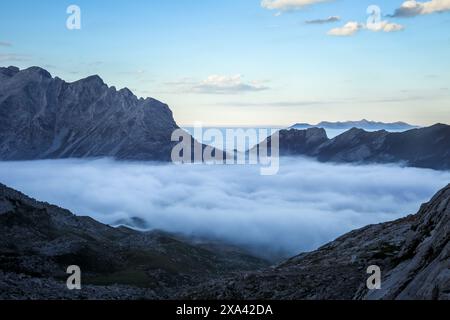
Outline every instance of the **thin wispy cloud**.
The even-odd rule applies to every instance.
[[[395,10],[394,14],[390,17],[412,17],[420,15],[426,15],[436,13],[440,13],[450,11],[450,0],[433,0],[425,2],[421,2],[413,0],[409,0],[402,3],[402,4],[399,8]]]
[[[30,60],[30,56],[26,55],[11,53],[3,54],[5,53],[0,53],[0,62],[21,62]]]
[[[262,84],[262,81],[256,81],[246,82],[241,75],[228,76],[224,75],[212,75],[201,81],[196,81],[190,78],[186,78],[176,82],[166,83],[168,85],[177,87],[185,92],[191,93],[212,94],[235,94],[249,92],[257,92],[270,89],[268,87]]]
[[[341,20],[342,19],[338,16],[331,16],[329,17],[324,19],[320,19],[306,20],[305,23],[308,24],[325,24],[337,22]]]
[[[145,74],[146,72],[145,70],[141,69],[135,69],[137,70],[133,70],[118,72],[118,74],[125,75],[132,75],[141,76]]]
[[[282,101],[260,102],[246,102],[238,101],[222,102],[215,104],[222,106],[243,107],[302,107],[309,106],[322,105],[335,103],[338,101],[331,101],[323,100],[319,101],[313,100],[298,100],[296,101]]]
[[[0,47],[11,47],[12,45],[12,43],[4,41],[0,41]]]
[[[304,8],[304,7],[319,3],[334,1],[332,0],[262,0],[260,5],[264,8],[271,10],[278,10],[283,11],[296,10]]]
[[[415,102],[420,101],[431,101],[449,98],[448,94],[440,94],[436,91],[444,91],[449,89],[445,87],[426,93],[417,93],[404,90],[403,94],[395,96],[388,96],[370,99],[352,98],[339,99],[321,100],[303,100],[281,101],[249,102],[239,101],[235,101],[219,102],[215,104],[218,106],[241,107],[302,107],[332,106],[335,105],[362,104],[385,103]]]

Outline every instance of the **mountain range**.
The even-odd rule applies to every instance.
[[[273,267],[241,250],[225,245],[198,244],[161,232],[140,232],[123,227],[113,228],[86,217],[78,217],[66,210],[46,203],[39,202],[0,184],[0,299],[263,299],[450,299],[450,236],[450,185],[437,193],[429,203],[423,205],[417,214],[395,221],[366,227],[347,234],[313,252],[301,254]],[[69,291],[66,287],[66,267],[77,264],[82,270],[82,290]],[[367,267],[375,264],[382,269],[382,289],[371,291],[366,288]]]
[[[341,130],[348,130],[353,128],[357,128],[371,131],[378,130],[385,130],[389,131],[406,130],[418,128],[418,126],[407,124],[409,123],[401,122],[387,123],[381,122],[371,121],[364,119],[363,120],[357,121],[333,122],[323,121],[315,125],[313,125],[306,123],[297,123],[290,128],[295,129],[300,129],[319,128]]]
[[[390,132],[383,130],[371,132],[356,128],[351,129],[332,139],[328,138],[324,128],[313,128],[302,130],[292,129],[279,131],[279,142],[280,156],[309,156],[323,162],[350,163],[399,163],[406,166],[444,170],[450,170],[450,125],[437,124],[429,127],[414,129],[403,132]],[[271,146],[272,136],[266,139],[265,143]],[[258,150],[259,145],[252,148],[253,153]]]
[[[127,88],[118,90],[105,84],[101,78],[95,75],[70,83],[56,77],[52,77],[46,70],[36,67],[20,70],[16,67],[0,68],[0,160],[23,160],[110,157],[121,160],[143,160],[170,161],[172,149],[177,142],[170,141],[174,130],[179,129],[168,106],[161,102],[152,98],[138,98]],[[384,163],[399,162],[409,166],[437,169],[450,169],[450,127],[442,123],[428,128],[419,128],[396,133],[383,130],[372,132],[354,128],[332,139],[328,138],[325,129],[316,127],[303,130],[281,130],[280,135],[280,155],[301,155],[314,157],[321,161],[368,163]],[[337,128],[348,126],[375,127],[388,125],[392,128],[404,128],[410,126],[404,123],[384,124],[364,120],[359,122],[333,123],[324,122],[319,125]],[[192,137],[192,143],[197,143]]]
[[[450,299],[450,278],[449,271],[450,185],[442,190],[416,214],[391,222],[369,226],[349,233],[313,252],[304,253],[271,267],[270,263],[236,246],[157,231],[143,232],[124,227],[110,227],[87,217],[76,216],[67,210],[33,199],[0,183],[0,299],[311,299]],[[169,161],[173,145],[171,135],[178,127],[168,106],[152,98],[137,98],[131,91],[107,86],[99,76],[93,76],[70,83],[49,74],[46,70],[36,67],[20,70],[16,67],[0,68],[0,160],[20,160],[111,157],[121,160],[146,160]],[[362,126],[371,131],[379,124],[365,121],[351,124],[352,128],[330,140],[324,128],[280,130],[280,154],[284,156],[308,156],[324,162],[357,163],[399,163],[409,166],[446,170],[450,170],[450,126],[441,124],[394,133],[383,130],[371,132],[353,126]],[[383,270],[382,290],[370,291],[365,288],[366,270],[369,265],[377,265]],[[65,286],[68,265],[78,265],[82,268],[83,290],[70,292]],[[143,222],[137,219],[130,221],[117,221],[117,225],[133,225],[138,228]],[[394,131],[406,124],[390,124]],[[323,122],[322,126],[345,126]],[[273,137],[266,139],[270,146]]]

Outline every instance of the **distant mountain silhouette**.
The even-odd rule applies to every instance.
[[[418,126],[411,125],[407,123],[403,122],[399,122],[389,123],[370,121],[364,119],[360,121],[331,122],[324,121],[314,125],[306,123],[298,123],[290,128],[297,129],[306,129],[315,127],[318,128],[330,129],[343,130],[347,130],[353,128],[358,128],[371,131],[376,130],[407,130],[415,128],[418,128]]]

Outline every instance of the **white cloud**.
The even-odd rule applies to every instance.
[[[347,22],[344,26],[331,29],[328,33],[328,35],[335,36],[349,36],[353,35],[364,27],[363,24],[353,21]]]
[[[202,93],[209,94],[234,94],[246,92],[255,92],[269,89],[260,82],[256,81],[248,82],[244,82],[242,75],[226,76],[228,75],[210,75],[204,80],[199,82],[188,78],[177,82],[169,83],[169,85],[174,85],[186,92]]]
[[[442,12],[450,11],[450,0],[433,0],[425,2],[420,2],[413,0],[408,0],[403,3],[395,12],[392,16],[397,17],[411,17],[419,15],[423,15]]]
[[[293,10],[300,9],[306,6],[318,3],[333,1],[331,0],[262,0],[260,5],[264,8],[271,10],[282,10],[280,11]]]
[[[399,24],[393,23],[386,21],[381,21],[381,22],[367,25],[367,29],[368,29],[375,32],[381,32],[379,31],[386,32],[394,32],[403,30],[404,28],[403,26]]]
[[[417,212],[421,203],[429,200],[432,195],[450,181],[450,173],[424,169],[404,168],[393,165],[380,165],[360,166],[325,164],[302,158],[282,158],[279,175],[262,177],[257,166],[216,166],[194,165],[177,166],[169,164],[115,162],[111,160],[74,160],[7,162],[0,162],[0,181],[35,198],[67,208],[80,215],[88,215],[102,222],[113,224],[122,219],[139,218],[147,222],[149,227],[192,235],[211,236],[237,244],[259,249],[259,253],[280,251],[288,255],[314,249],[348,231],[370,224],[394,219]]]
[[[375,32],[384,32],[389,33],[403,30],[404,28],[402,25],[386,21],[382,21],[378,23],[368,24],[364,24],[352,21],[346,24],[342,27],[335,28],[330,30],[327,34],[333,36],[351,36],[355,34],[359,31],[365,29]]]

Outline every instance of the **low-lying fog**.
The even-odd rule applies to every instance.
[[[285,255],[294,255],[300,252],[312,250],[346,232],[370,224],[395,219],[412,213],[416,213],[421,203],[425,202],[450,181],[450,173],[416,168],[403,168],[393,165],[381,165],[359,166],[324,164],[301,158],[283,158],[278,176],[260,176],[258,166],[221,166],[187,165],[117,162],[109,159],[89,160],[60,160],[17,162],[0,162],[0,182],[19,190],[32,197],[67,208],[79,215],[88,215],[104,223],[113,224],[118,221],[135,217],[145,220],[149,227],[190,235],[214,237],[257,250],[262,255],[281,253]]]

